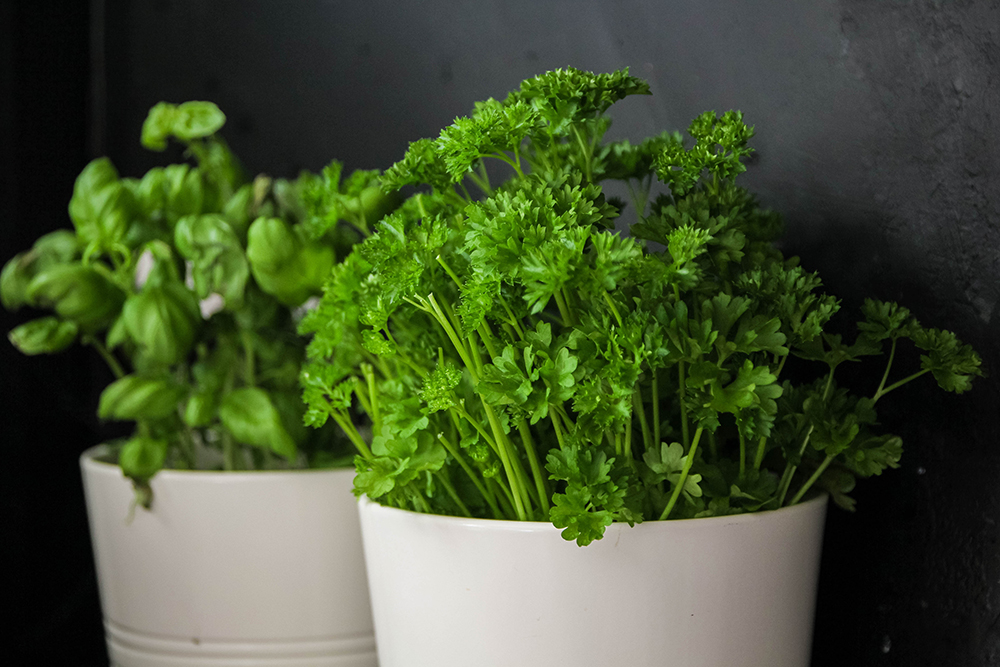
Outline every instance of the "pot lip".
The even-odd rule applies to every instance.
[[[355,474],[354,467],[342,467],[340,468],[311,468],[280,470],[252,470],[238,471],[162,469],[151,479],[154,483],[159,479],[183,478],[188,479],[203,479],[207,481],[229,480],[233,481],[251,478],[267,478],[272,479],[283,476],[320,475],[332,475]],[[110,450],[108,444],[98,444],[87,449],[78,456],[81,468],[97,474],[112,474],[124,478],[120,466],[116,463],[112,463],[98,459]]]
[[[424,513],[382,505],[363,495],[359,498],[359,510],[362,515],[380,515],[400,518],[410,514],[414,520],[459,528],[478,530],[490,530],[508,532],[535,532],[562,531],[549,522],[537,521],[521,521],[505,519],[474,518]],[[786,516],[816,512],[825,512],[829,497],[828,493],[822,492],[811,498],[795,505],[772,510],[731,515],[660,521],[656,520],[649,520],[635,526],[707,526],[711,524],[725,525],[755,523],[775,518],[779,515]],[[608,529],[618,526],[629,527],[627,523],[614,522]]]

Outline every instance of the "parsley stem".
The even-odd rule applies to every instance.
[[[493,157],[502,161],[505,162],[512,167],[520,178],[524,178],[524,174],[519,163],[519,158],[517,162],[513,160],[503,152],[498,151],[481,157]]]
[[[683,446],[687,448],[689,441],[689,427],[687,415],[686,398],[686,386],[684,362],[682,361],[678,363],[678,373],[679,393]]]
[[[457,275],[451,268],[444,258],[439,254],[436,256],[436,260],[438,263],[445,271],[458,288],[462,288],[462,284]]]
[[[646,416],[642,394],[638,386],[633,394],[633,401],[636,413],[639,419],[642,434],[643,442],[645,450],[649,451],[655,446],[652,440],[652,434]],[[655,374],[654,376],[654,385],[655,383]]]
[[[362,363],[360,368],[366,381],[370,405],[370,409],[369,413],[371,416],[375,433],[380,433],[382,425],[379,401],[378,400],[376,382],[374,372],[371,365]]]
[[[455,489],[449,480],[445,471],[447,469],[441,469],[433,473],[445,489],[447,493],[456,504],[465,516],[471,518],[472,515],[468,508],[458,495]]]
[[[491,482],[500,489],[501,493],[497,496],[499,504],[503,506],[503,517],[508,518],[515,517],[516,513],[514,507],[513,495],[508,487],[504,485],[499,477],[491,477],[486,479],[487,485]]]
[[[824,460],[813,474],[804,484],[789,502],[788,505],[794,505],[798,503],[804,495],[814,484],[834,459],[835,456],[827,455]]]
[[[764,456],[767,438],[763,436],[759,439],[756,454],[754,460],[754,469],[758,471],[762,464]]]
[[[784,501],[798,466],[787,463],[779,486],[780,494],[778,497],[778,507],[784,506]],[[807,432],[800,447],[799,458],[803,456],[812,434],[815,428],[815,424],[811,424]],[[822,400],[825,402],[832,386],[832,382],[835,370],[835,367],[831,367],[823,393]]]
[[[790,354],[785,354],[781,359],[775,372],[773,373],[776,379],[780,375],[787,360]]]
[[[520,324],[519,320],[513,313],[506,300],[501,293],[498,298],[502,306],[510,319],[509,323],[514,329],[519,339],[524,341],[524,331]]]
[[[658,379],[656,369],[652,368],[652,398],[653,420],[653,431],[654,447],[658,447],[660,443],[660,429],[661,429],[659,413],[659,400]]]
[[[561,418],[558,412],[550,409],[551,421],[560,450],[565,450],[566,448],[563,434],[563,430],[560,422]]]
[[[361,436],[357,429],[344,411],[336,410],[331,410],[331,416],[359,452],[364,459],[371,460],[375,458],[372,452]]]
[[[877,401],[882,394],[892,366],[897,346],[897,340],[899,339],[894,338],[891,347],[886,367],[878,387],[873,398],[873,401]]]
[[[485,430],[478,420],[471,416],[466,410],[463,404],[460,404],[453,409],[467,421],[479,434],[488,444],[495,454],[500,455],[498,446],[491,435]]]
[[[466,367],[469,371],[474,384],[478,384],[479,380],[479,376],[477,369],[470,355],[469,351],[459,337],[448,319],[435,299],[434,295],[430,294],[427,298],[430,313],[442,328],[446,335],[452,343]]]
[[[546,482],[546,478],[543,474],[539,462],[536,448],[528,425],[524,419],[520,419],[517,426],[529,463],[538,494],[539,506],[543,511],[545,516],[548,516],[550,491]]]
[[[575,137],[581,149],[584,161],[584,170],[587,184],[592,183],[592,168],[591,164],[592,154],[592,149],[588,147],[578,127],[575,124],[571,126]]]
[[[508,481],[510,485],[516,513],[518,520],[527,521],[528,517],[524,502],[526,493],[521,484],[513,465],[510,448],[506,444],[502,428],[491,406],[483,400],[483,406],[497,442],[498,453]]]
[[[361,379],[355,376],[352,378],[354,386],[354,392],[358,399],[363,409],[366,414],[372,414],[372,408],[367,391],[367,386]]]
[[[659,520],[666,520],[669,516],[678,499],[680,494],[684,487],[696,453],[699,441],[704,429],[700,427],[696,430],[691,447],[685,459],[685,462],[679,479],[675,485],[668,503],[660,517]]]
[[[493,344],[493,337],[489,328],[484,321],[480,325],[478,329],[479,336],[482,341],[487,353],[491,359],[494,359],[498,356],[495,348]]]
[[[605,299],[611,311],[617,322],[619,327],[623,326],[623,321],[610,295],[606,290],[603,293]]]
[[[570,327],[574,325],[574,322],[563,294],[563,290],[557,290],[554,295],[564,326]]]
[[[468,176],[478,188],[482,191],[484,195],[488,197],[492,195],[492,191],[487,180],[470,171]],[[482,165],[481,160],[479,165]]]
[[[493,189],[490,183],[488,172],[483,161],[479,161],[478,169],[480,177],[487,187],[489,192],[492,193]]]
[[[873,403],[886,394],[913,380],[931,371],[924,369],[898,381],[876,394],[876,395],[873,399]]]

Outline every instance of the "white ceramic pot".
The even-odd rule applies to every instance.
[[[604,538],[584,548],[563,540],[558,529],[546,523],[484,520],[428,515],[388,508],[362,498],[360,515],[381,667],[805,667],[809,664],[817,580],[826,507],[826,496],[774,512],[609,527]]]
[[[107,450],[93,447],[80,458],[111,664],[117,667],[373,667],[377,664],[355,498],[351,493],[354,470],[236,472],[162,471],[150,482],[154,496],[152,511],[132,507],[132,486],[117,466],[98,460]]]

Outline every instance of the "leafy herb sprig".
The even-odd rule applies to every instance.
[[[711,516],[774,509],[798,502],[819,486],[848,508],[853,481],[898,465],[900,438],[878,432],[874,406],[884,395],[929,372],[946,391],[964,392],[979,372],[979,357],[950,333],[924,328],[900,306],[868,300],[852,344],[824,330],[840,303],[822,292],[820,279],[774,248],[781,220],[736,183],[753,131],[738,112],[701,114],[690,126],[691,144],[667,132],[638,143],[604,142],[610,105],[628,96],[649,93],[647,84],[623,71],[599,75],[566,68],[527,80],[502,102],[488,99],[433,138],[418,141],[382,176],[386,189],[422,185],[332,272],[319,306],[302,321],[301,330],[313,335],[302,376],[308,423],[318,427],[333,418],[357,447],[355,492],[394,506],[434,513],[525,520],[550,520],[580,546],[600,538],[611,522]],[[834,372],[842,364],[880,353],[888,346],[888,358],[873,394],[861,397],[837,385]],[[607,200],[599,183],[611,179],[627,183],[637,219],[628,238],[611,231],[624,204]],[[796,383],[781,377],[791,357],[823,369],[812,382]],[[902,352],[911,344],[924,351],[918,369],[898,378]],[[350,411],[359,406],[371,418],[371,442],[353,426]],[[485,161],[494,160],[508,175],[502,183],[492,183]],[[654,180],[665,191],[649,202]]]
[[[78,341],[93,348],[105,359],[116,378],[101,394],[98,412],[102,419],[135,421],[135,432],[117,450],[117,462],[134,482],[143,505],[151,503],[148,481],[161,467],[248,469],[326,465],[343,456],[336,431],[312,432],[302,425],[303,408],[297,385],[305,344],[296,333],[295,308],[318,293],[337,256],[344,256],[365,229],[357,223],[374,201],[383,207],[389,201],[369,172],[349,179],[350,190],[318,181],[341,169],[336,162],[320,176],[305,173],[296,182],[259,176],[251,182],[218,133],[226,118],[212,102],[189,102],[178,105],[161,103],[152,108],[142,128],[142,145],[163,151],[171,138],[181,141],[195,162],[153,168],[140,179],[121,178],[107,157],[92,161],[78,177],[68,209],[75,229],[57,231],[40,238],[31,249],[12,258],[3,268],[0,295],[8,310],[25,306],[54,312],[11,330],[9,340],[25,354],[56,353]],[[330,206],[321,206],[326,219],[316,223],[317,193],[328,197],[333,189],[344,211],[332,220]],[[334,225],[341,218],[355,226]]]

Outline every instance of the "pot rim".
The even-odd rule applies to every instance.
[[[183,470],[166,468],[157,472],[150,481],[155,483],[159,479],[183,478],[190,479],[195,477],[209,481],[219,478],[230,480],[265,477],[273,478],[285,475],[298,476],[305,474],[320,475],[337,475],[347,473],[354,475],[356,470],[351,466],[334,468],[310,468],[275,470],[243,470],[235,471],[213,470]],[[111,449],[106,443],[90,447],[80,454],[79,459],[81,467],[97,474],[115,474],[125,479],[119,464],[101,460],[97,458],[104,455]]]
[[[396,516],[411,515],[418,521],[451,526],[457,528],[463,527],[474,530],[492,530],[504,532],[546,532],[563,530],[546,521],[522,521],[506,519],[474,518],[426,513],[386,506],[369,499],[365,494],[359,498],[359,511],[363,514]],[[808,513],[825,509],[829,497],[827,492],[821,492],[815,496],[798,504],[777,509],[739,514],[697,518],[666,520],[648,520],[630,527],[626,522],[616,522],[608,526],[609,530],[617,527],[634,528],[648,525],[673,526],[690,526],[695,523],[700,526],[708,526],[712,523],[724,525],[755,523],[772,519],[778,515],[788,516],[798,513]]]

